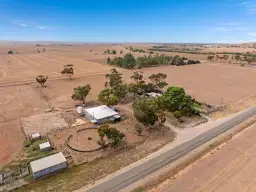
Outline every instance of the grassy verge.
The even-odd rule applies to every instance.
[[[143,187],[139,187],[135,189],[131,192],[144,192],[144,191]]]

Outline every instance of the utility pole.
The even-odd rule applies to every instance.
[[[221,107],[223,105],[224,101],[223,97],[221,100]]]

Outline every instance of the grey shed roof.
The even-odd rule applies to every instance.
[[[106,106],[107,105],[103,105],[101,106],[95,107],[93,108],[85,109],[87,113],[88,113],[93,117],[96,119],[99,119],[97,120],[113,116],[118,115],[118,113],[112,109]]]
[[[38,138],[40,137],[40,133],[34,133],[36,134],[32,134],[32,137],[33,139]]]
[[[57,165],[61,163],[66,162],[66,158],[64,156],[62,152],[56,154],[37,160],[30,163],[32,171],[33,172],[37,172],[53,166]]]
[[[50,143],[48,142],[44,142],[46,143],[39,144],[40,149],[43,149],[51,147]]]

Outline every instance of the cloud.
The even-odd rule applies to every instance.
[[[22,27],[27,27],[29,25],[22,23],[18,24]]]
[[[23,21],[25,20],[13,20],[10,22],[14,25],[15,25],[22,27],[27,27],[28,25]]]
[[[251,2],[252,1],[245,1],[247,2],[242,2],[241,5],[245,6],[247,8],[248,12],[248,14],[256,14],[256,4]]]
[[[215,30],[218,31],[224,32],[228,31],[228,29],[224,27],[216,27]]]
[[[51,28],[50,27],[41,25],[42,26],[40,26],[35,27],[41,30],[50,30]]]
[[[218,31],[222,32],[233,31],[244,31],[248,30],[248,28],[241,26],[241,23],[235,22],[221,22],[214,24],[216,25],[215,30]]]
[[[248,30],[248,28],[242,27],[238,27],[236,28],[231,28],[232,31],[244,31]]]
[[[249,4],[249,2],[247,1],[248,2],[243,2],[240,4],[245,5]]]
[[[225,22],[223,23],[219,23],[216,25],[227,26],[237,26],[241,24],[237,22]]]
[[[248,35],[251,36],[256,37],[256,32],[249,32]]]
[[[222,32],[233,31],[244,31],[248,30],[248,28],[240,27],[232,27],[234,28],[226,27],[216,27],[215,30],[218,31]]]

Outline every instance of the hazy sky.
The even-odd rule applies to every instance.
[[[41,40],[103,42],[203,42],[232,43],[252,41],[256,41],[256,0],[154,0],[68,0],[60,0],[56,1],[52,0],[0,0],[0,40]]]

